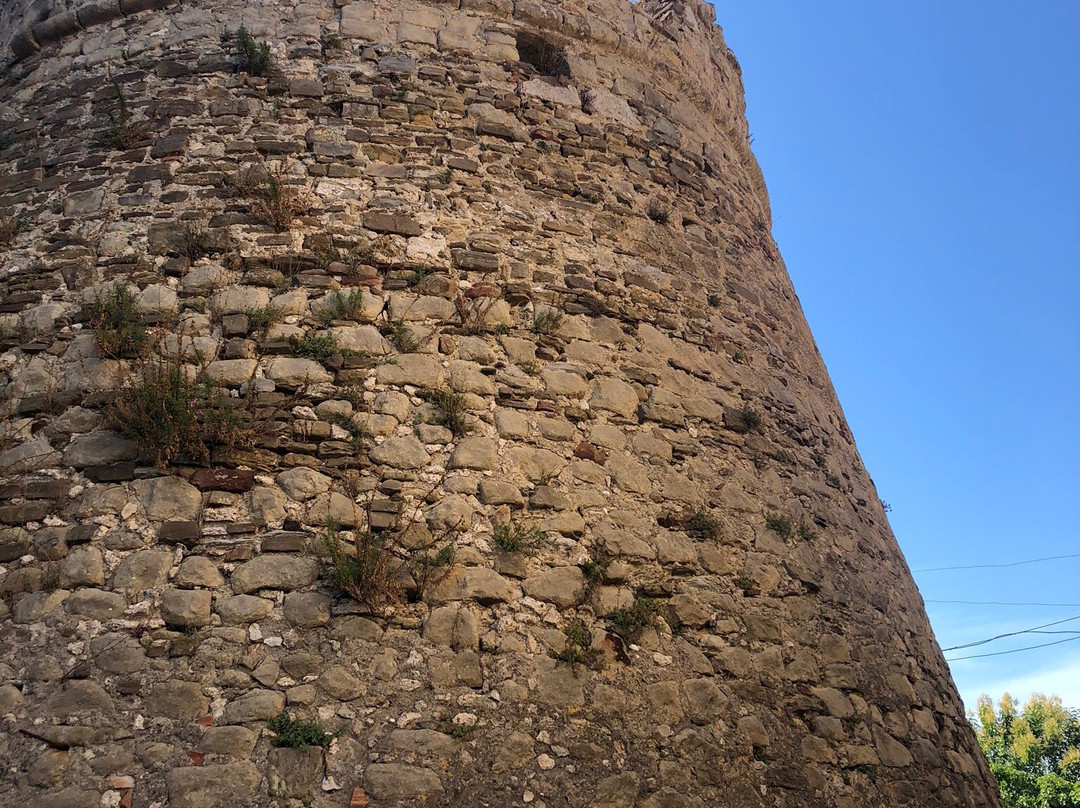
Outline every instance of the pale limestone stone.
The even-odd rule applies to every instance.
[[[294,389],[312,385],[327,383],[333,381],[333,375],[329,372],[319,363],[309,359],[286,357],[274,357],[266,367],[266,376],[276,382],[288,388]]]
[[[458,468],[480,470],[494,470],[498,464],[498,447],[494,440],[482,437],[475,436],[462,439],[455,448],[450,460],[450,468]]]
[[[632,386],[618,379],[607,377],[597,378],[593,383],[589,402],[592,409],[609,411],[628,419],[634,417],[639,404],[637,392]]]
[[[144,510],[147,519],[153,522],[180,521],[190,521],[197,520],[202,507],[202,494],[197,488],[177,477],[168,476],[132,482],[132,487]]]
[[[369,455],[372,461],[376,463],[402,469],[416,469],[424,467],[430,459],[422,444],[412,435],[400,438],[393,438],[385,441],[370,451]]]
[[[318,574],[318,562],[311,558],[284,555],[270,554],[260,556],[242,564],[233,571],[232,578],[232,589],[239,594],[247,594],[263,589],[291,590],[306,587],[314,582]]]
[[[329,492],[332,484],[332,478],[306,467],[296,467],[278,474],[275,481],[289,497],[300,502],[304,502]]]
[[[218,384],[227,387],[238,387],[249,382],[254,376],[259,362],[254,359],[231,359],[229,360],[216,360],[210,363],[206,369],[207,375]]]
[[[161,603],[161,610],[162,618],[167,625],[187,628],[192,627],[200,627],[209,625],[211,610],[211,592],[203,590],[186,590],[170,589],[163,593]]]

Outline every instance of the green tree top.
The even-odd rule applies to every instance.
[[[1007,808],[1080,808],[1080,711],[1065,709],[1059,697],[1034,694],[1020,711],[1010,695],[1006,693],[996,707],[988,695],[979,696],[976,713],[972,718],[980,745],[1000,786]]]

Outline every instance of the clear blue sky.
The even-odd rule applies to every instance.
[[[853,0],[720,2],[717,18],[743,67],[751,132],[773,201],[774,233],[879,494],[894,507],[890,519],[912,569],[1011,562],[1080,552],[1080,4],[1079,0],[857,2]],[[939,641],[944,648],[1080,615],[1080,558],[1001,569],[915,573]],[[1035,651],[952,663],[954,677],[969,708],[980,691],[1026,697],[1032,690],[1059,693],[1072,707],[1080,707],[1080,640]],[[1080,635],[1028,635],[979,647],[966,653],[1002,651]],[[946,604],[938,600],[1072,603],[1071,607]],[[1080,619],[1047,630],[1080,630]]]

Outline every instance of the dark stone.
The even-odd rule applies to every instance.
[[[191,67],[181,62],[167,59],[159,62],[156,68],[156,75],[160,78],[177,78],[190,75],[193,71]]]
[[[188,139],[187,134],[172,134],[158,138],[151,150],[151,157],[155,159],[181,155],[186,151]]]
[[[30,30],[24,30],[16,35],[11,42],[11,50],[18,60],[27,58],[35,53],[40,49],[40,45],[35,41]]]
[[[0,537],[0,563],[7,563],[16,560],[28,552],[30,545],[29,539],[24,531],[5,531]]]
[[[227,337],[246,336],[249,330],[249,318],[244,314],[230,314],[222,317],[222,325],[223,335]]]
[[[408,56],[401,54],[391,54],[381,58],[378,63],[378,68],[380,73],[406,74],[414,74],[417,70],[417,64],[415,60]]]
[[[275,154],[284,155],[296,153],[302,151],[303,147],[299,142],[293,141],[274,140],[266,139],[256,141],[256,146],[259,151],[268,154]]]
[[[0,507],[0,522],[12,525],[21,525],[30,522],[40,522],[53,511],[54,507],[52,503],[47,501],[38,501],[18,505],[4,506]]]
[[[292,531],[275,531],[262,536],[261,551],[265,553],[272,552],[302,552],[307,548],[308,538],[307,533]]]
[[[80,524],[70,528],[65,537],[66,543],[70,545],[86,543],[92,540],[96,532],[96,526],[92,524]]]
[[[364,227],[379,233],[386,233],[407,236],[419,236],[424,232],[420,224],[410,217],[373,212],[364,215]]]
[[[56,41],[79,31],[80,27],[76,14],[70,11],[50,17],[34,26],[32,30],[34,39],[39,43],[46,43]]]
[[[31,481],[26,483],[16,484],[9,484],[0,486],[0,500],[7,500],[17,498],[22,498],[34,500],[43,499],[58,499],[66,496],[70,486],[64,481]]]
[[[493,254],[474,251],[460,250],[453,250],[453,258],[455,266],[461,270],[483,272],[497,272],[499,268],[498,256]]]
[[[465,158],[455,157],[447,160],[447,166],[452,169],[464,171],[468,173],[477,173],[479,170],[479,164],[474,161]]]
[[[136,462],[122,462],[109,465],[86,467],[82,472],[90,481],[97,483],[120,482],[134,480],[137,466]]]
[[[180,0],[120,0],[120,6],[124,15],[131,15],[140,12],[150,10],[160,10],[177,4]]]
[[[477,133],[481,135],[487,135],[510,141],[516,141],[521,142],[526,140],[526,135],[504,124],[491,120],[482,120],[477,126]]]
[[[119,18],[122,14],[118,0],[103,0],[99,2],[95,2],[84,5],[77,9],[76,12],[79,24],[84,28],[103,23]]]
[[[289,87],[289,92],[291,96],[321,98],[323,94],[323,87],[321,82],[315,79],[310,79],[299,78],[290,80]]]
[[[200,469],[191,476],[190,482],[201,491],[209,491],[214,490],[241,493],[248,492],[255,484],[255,472],[247,470],[209,469]]]
[[[191,547],[201,539],[201,529],[198,522],[190,521],[170,521],[163,524],[159,532],[159,540],[168,543],[181,543]]]

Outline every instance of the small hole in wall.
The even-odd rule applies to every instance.
[[[563,47],[535,33],[522,31],[517,34],[516,43],[520,61],[533,67],[539,75],[558,77],[570,77],[570,70],[565,50]]]

